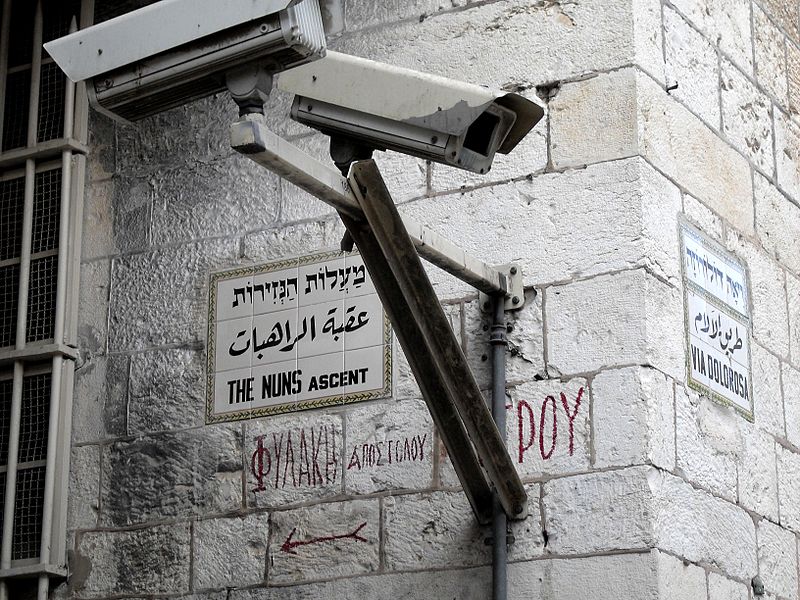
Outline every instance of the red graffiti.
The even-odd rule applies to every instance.
[[[539,454],[543,460],[550,460],[557,448],[559,416],[558,403],[555,396],[550,395],[545,397],[539,408],[539,425],[538,438]],[[518,463],[524,463],[525,455],[536,442],[536,419],[533,406],[527,400],[519,400],[517,407]],[[581,406],[584,388],[580,387],[574,405],[570,410],[570,405],[565,393],[560,392],[560,403],[567,421],[568,429],[568,452],[571,457],[574,453],[574,424]],[[552,415],[552,425],[548,427],[549,411]],[[546,432],[549,428],[550,432],[548,445]],[[548,411],[551,406],[552,410]]]
[[[306,429],[282,431],[271,435],[271,443],[264,434],[255,438],[256,448],[251,457],[250,466],[256,485],[251,491],[260,492],[266,491],[268,482],[277,489],[307,487],[317,487],[335,483],[338,471],[338,464],[336,432],[332,426],[325,425]]]
[[[297,529],[293,528],[280,548],[283,552],[296,555],[294,548],[302,546],[332,541],[338,540],[351,539],[357,542],[368,542],[368,540],[358,534],[367,524],[367,522],[363,522],[352,532],[346,534],[338,535],[317,537],[302,541],[291,541]]]
[[[427,434],[422,435],[416,435],[402,439],[382,441],[357,445],[353,447],[347,467],[348,471],[353,469],[358,470],[379,467],[406,462],[421,462],[425,460],[425,447],[427,439]]]

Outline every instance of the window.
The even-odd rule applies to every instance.
[[[79,0],[1,0],[0,16],[0,508],[0,600],[28,597],[46,599],[52,579],[66,576],[65,542],[72,385],[75,358],[77,285],[78,279],[87,110],[84,88],[70,83],[42,48],[43,43],[68,33],[90,14],[92,3]]]

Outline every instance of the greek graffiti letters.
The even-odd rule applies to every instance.
[[[521,463],[524,461],[524,453],[533,445],[535,437],[535,427],[532,407],[525,400],[519,400],[517,407],[518,435],[518,462]],[[523,410],[528,412],[529,434],[527,444],[523,441],[525,432]]]
[[[538,444],[538,452],[534,451],[544,461],[551,460],[559,450],[558,436],[559,422],[567,426],[568,438],[564,451],[570,456],[574,456],[575,446],[575,422],[581,410],[584,390],[582,386],[577,392],[574,403],[571,403],[566,393],[562,392],[558,395],[548,395],[541,400],[541,404],[524,399],[518,399],[516,410],[517,460],[520,464],[530,459],[530,450]],[[537,430],[537,416],[538,418],[538,433]]]
[[[541,456],[544,460],[548,460],[552,455],[555,449],[557,440],[557,410],[555,398],[552,396],[547,396],[541,407],[539,440]],[[547,405],[552,402],[552,428],[551,445],[549,451],[545,453],[544,446],[544,429]]]
[[[572,456],[574,452],[574,421],[580,408],[583,391],[581,387],[578,392],[573,410],[570,412],[568,401],[565,393],[561,392],[560,397],[562,406],[567,417],[569,425],[568,424],[569,436],[569,455]]]
[[[269,451],[264,445],[264,436],[257,437],[257,447],[251,459],[251,471],[257,482],[257,487],[252,491],[262,491],[266,490],[264,480],[271,470],[271,457]],[[266,459],[266,467],[265,464],[265,457]]]

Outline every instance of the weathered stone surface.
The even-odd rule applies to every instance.
[[[732,502],[736,502],[737,490],[736,451],[742,444],[737,422],[740,418],[732,409],[718,405],[707,398],[682,388],[677,388],[676,396],[677,466],[688,480]]]
[[[122,233],[117,234],[114,230],[113,213],[112,207],[116,180],[110,179],[103,179],[98,181],[87,181],[84,193],[83,233],[81,255],[83,260],[90,260],[111,255],[117,253],[116,237]]]
[[[353,407],[346,415],[347,442],[342,458],[345,469],[345,492],[349,494],[362,494],[394,489],[425,489],[431,486],[435,453],[433,423],[425,401],[409,399]]]
[[[749,514],[739,507],[694,488],[684,481],[668,473],[652,470],[648,474],[649,483],[654,497],[653,524],[657,547],[677,555],[689,561],[707,563],[738,579],[749,580],[757,570],[755,527]]]
[[[266,580],[266,559],[269,528],[269,516],[266,512],[236,518],[201,520],[194,523],[193,542],[193,583],[195,589],[237,587],[260,583]]]
[[[269,547],[268,577],[270,584],[293,583],[374,572],[379,569],[379,544],[380,512],[378,500],[355,500],[331,504],[324,504],[282,512],[273,513],[271,537]]]
[[[755,419],[758,427],[775,436],[781,438],[786,436],[784,420],[783,399],[781,388],[779,360],[757,343],[750,343],[752,373],[753,397]]]
[[[747,586],[739,582],[733,581],[711,571],[708,575],[708,584],[709,600],[748,600],[749,596]]]
[[[787,439],[796,446],[800,447],[800,372],[788,365],[782,364],[782,375],[783,392]]]
[[[261,263],[279,260],[286,257],[298,256],[323,252],[338,248],[342,233],[335,222],[329,220],[304,223],[249,234],[243,238],[243,259],[257,263]]]
[[[104,531],[83,533],[78,537],[73,572],[73,586],[80,598],[104,598],[108,596],[146,594],[176,594],[189,591],[190,567],[190,525],[183,523],[128,531]]]
[[[683,197],[685,216],[704,232],[712,238],[721,243],[724,241],[722,230],[722,221],[718,216],[695,198],[689,194],[684,194]]]
[[[68,508],[67,528],[71,530],[80,529],[88,529],[96,527],[99,507],[100,485],[100,446],[91,445],[72,448],[70,467],[69,495],[67,500]]]
[[[640,152],[652,163],[707,206],[745,233],[753,233],[752,185],[749,166],[746,160],[723,141],[708,127],[648,78],[639,75],[637,83],[639,103]],[[708,169],[707,164],[713,164],[716,168]]]
[[[787,286],[787,296],[789,299],[789,319],[790,341],[790,351],[792,359],[795,364],[800,364],[800,302],[795,301],[800,297],[800,279],[789,274],[786,275]]]
[[[82,364],[75,372],[75,386],[73,394],[73,425],[72,438],[75,443],[98,441],[124,436],[127,432],[127,413],[129,357],[117,355],[96,357]]]
[[[107,345],[109,292],[110,286],[110,260],[99,260],[93,262],[81,264],[80,280],[78,344],[81,354],[81,360],[85,360],[94,355],[105,353]]]
[[[787,306],[784,273],[773,261],[737,233],[729,230],[727,242],[728,249],[739,255],[745,263],[749,271],[753,335],[757,341],[767,348],[782,356],[787,356],[789,351],[788,310]]]
[[[112,181],[113,185],[112,195],[109,199],[99,198],[96,204],[97,211],[108,210],[108,214],[102,216],[101,221],[113,223],[113,234],[108,251],[112,254],[142,251],[148,248],[154,198],[147,178],[117,174]],[[109,203],[104,206],[104,201]]]
[[[794,199],[795,203],[800,202],[800,125],[781,111],[774,109],[777,176],[777,181],[780,187]]]
[[[789,109],[790,113],[796,118],[800,115],[800,48],[787,41],[787,63],[788,81]]]
[[[719,83],[718,59],[716,49],[697,31],[688,24],[680,14],[666,6],[664,10],[665,47],[667,82],[670,88],[678,86],[669,93],[682,102],[714,129],[719,129],[720,110],[718,89]]]
[[[737,148],[747,156],[765,173],[772,174],[774,168],[771,111],[771,101],[735,67],[729,62],[723,59],[721,74],[721,90],[723,133],[732,143]],[[758,201],[758,190],[756,189],[756,201]]]
[[[590,392],[585,379],[573,379],[565,382],[548,380],[528,382],[517,387],[514,394],[514,401],[507,411],[507,444],[518,471],[522,477],[538,477],[545,474],[565,474],[588,470],[590,459]]]
[[[737,65],[748,73],[752,73],[752,44],[750,8],[750,3],[746,0],[675,0],[672,4],[706,35],[708,39],[717,41],[720,47]]]
[[[759,238],[764,248],[774,256],[781,263],[796,273],[800,273],[800,221],[800,208],[779,192],[766,178],[756,172],[754,191],[755,195],[756,227]]]
[[[529,85],[554,81],[593,71],[613,68],[639,60],[643,62],[660,58],[655,51],[656,40],[648,40],[656,28],[652,24],[657,11],[632,10],[632,3],[626,0],[615,0],[602,4],[555,4],[512,1],[476,5],[468,10],[444,13],[420,22],[416,19],[403,22],[389,28],[374,28],[333,42],[333,49],[405,67],[427,70],[438,74],[496,87]],[[634,21],[644,35],[637,41],[634,35]],[[658,5],[648,2],[648,7]]]
[[[131,358],[128,410],[128,432],[132,435],[197,426],[203,424],[205,411],[205,351],[187,349],[170,349],[134,354]]]
[[[635,467],[629,469],[556,479],[544,484],[543,500],[545,515],[545,528],[548,534],[548,551],[557,554],[583,554],[614,550],[647,548],[653,544],[652,511],[652,494],[648,480],[649,469],[645,467]]]
[[[796,42],[800,42],[800,6],[795,2],[780,0],[761,0],[760,4],[764,9],[791,38]]]
[[[278,177],[245,157],[239,155],[168,171],[159,171],[150,176],[147,182],[154,199],[153,207],[151,240],[154,245],[171,244],[211,237],[228,236],[269,227],[278,219]]]
[[[796,597],[798,586],[797,561],[797,542],[795,534],[765,519],[759,522],[757,531],[758,547],[759,570],[766,589],[780,596],[790,598]]]
[[[637,155],[638,139],[636,124],[637,100],[635,92],[636,75],[634,69],[624,69],[610,73],[598,75],[587,80],[562,85],[554,99],[550,103],[550,139],[553,165],[557,168],[589,164]]]
[[[242,466],[240,429],[236,426],[213,426],[197,430],[141,437],[131,441],[114,443],[104,448],[101,491],[101,525],[121,526],[174,517],[182,517],[222,513],[238,509],[242,506]]]
[[[787,107],[787,80],[785,46],[785,37],[758,5],[753,4],[753,18],[755,69],[756,76],[759,82],[783,107]]]
[[[394,0],[378,4],[365,0],[345,0],[346,26],[347,30],[351,31],[367,27],[415,17],[422,21],[438,12],[447,10],[467,4],[467,0],[418,0],[408,1]]]
[[[629,466],[648,462],[670,470],[674,468],[675,454],[674,394],[672,381],[658,371],[636,367],[602,372],[592,381],[592,398],[594,467]]]
[[[781,519],[781,524],[797,533],[800,533],[800,504],[796,500],[800,495],[800,455],[790,450],[777,445],[777,467],[779,484],[778,488]]]
[[[584,372],[603,369],[609,366],[646,363],[661,369],[680,381],[684,377],[682,304],[678,291],[654,279],[643,270],[634,270],[611,275],[605,275],[567,285],[548,288],[545,293],[548,347],[548,366],[563,374]]]
[[[707,597],[706,574],[704,570],[692,564],[686,564],[682,561],[672,556],[658,552],[657,559],[659,590],[659,599],[664,600],[694,600]]]
[[[343,471],[346,467],[343,445],[342,419],[340,415],[308,412],[251,421],[245,423],[245,461],[248,469],[247,482],[247,502],[249,506],[264,507],[275,507],[305,500],[318,499],[340,494],[342,490]]]
[[[777,522],[779,517],[778,506],[778,473],[776,463],[776,445],[774,439],[769,435],[755,428],[750,423],[740,423],[743,431],[743,446],[739,454],[738,473],[739,483],[738,487],[739,495],[739,502],[742,506],[767,517]]]
[[[234,265],[239,245],[235,241],[212,240],[116,259],[112,264],[112,283],[109,346],[112,351],[141,349],[168,344],[194,342],[205,338],[208,305],[208,270]]]
[[[88,120],[88,142],[92,151],[87,156],[86,168],[87,182],[94,183],[110,179],[117,170],[116,159],[116,122],[110,118],[96,111],[89,111]]]

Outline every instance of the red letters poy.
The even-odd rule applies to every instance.
[[[293,528],[281,547],[281,551],[291,554],[297,554],[293,549],[297,547],[331,541],[347,539],[351,539],[358,542],[369,542],[358,533],[366,526],[367,522],[363,522],[352,532],[345,534],[329,536],[317,537],[302,541],[291,541],[297,529]]]

